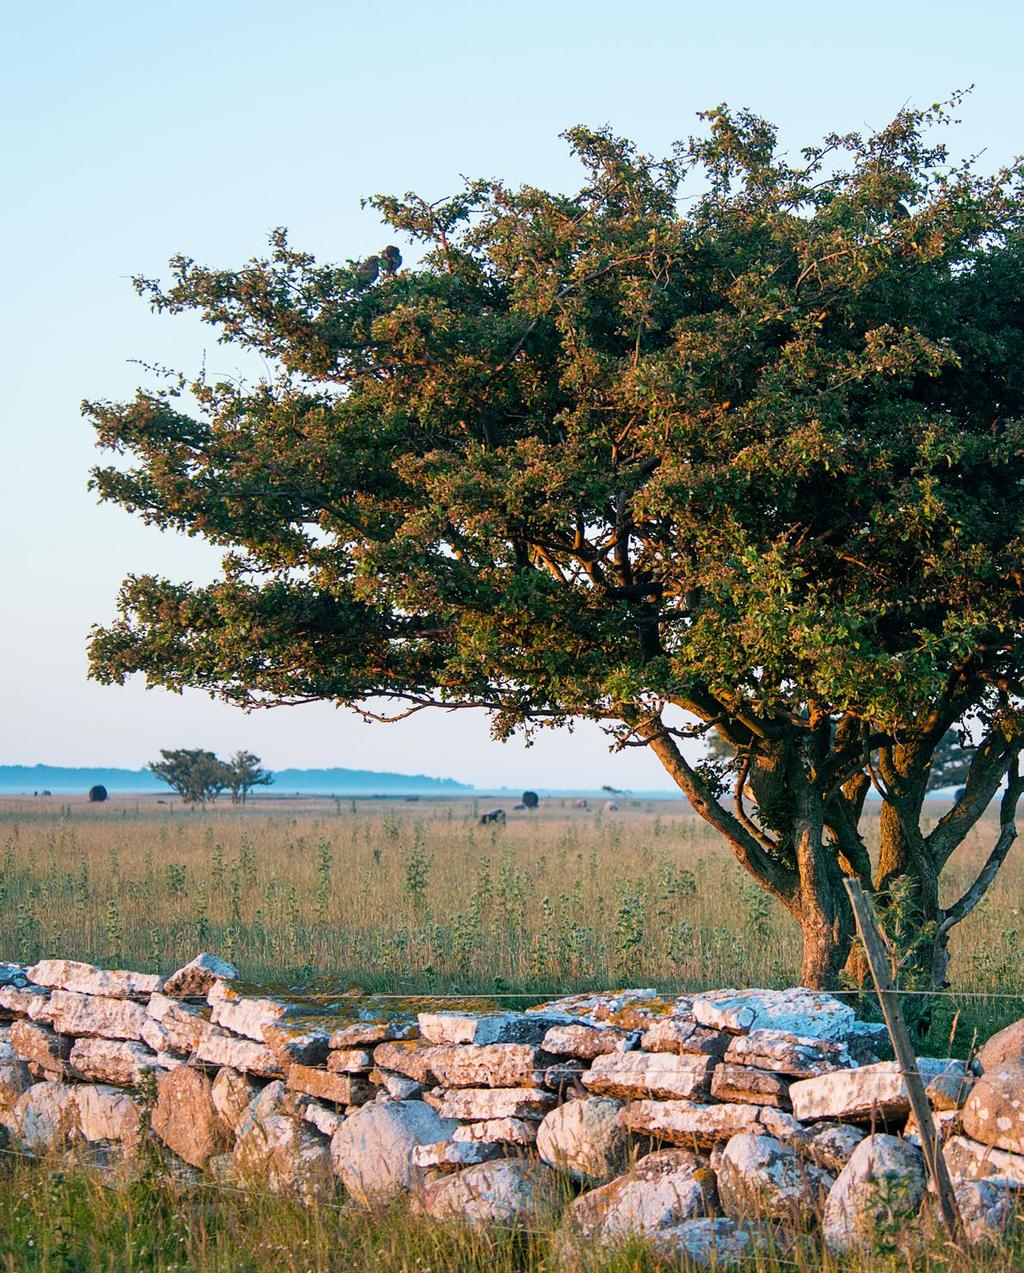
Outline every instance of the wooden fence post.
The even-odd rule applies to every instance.
[[[871,902],[855,878],[846,878],[844,882],[848,893],[867,960],[878,994],[884,1018],[920,1133],[926,1165],[937,1192],[943,1223],[952,1241],[959,1246],[963,1230],[962,1219],[939,1142],[916,1056],[899,1003],[899,993],[894,987],[889,968],[889,961],[879,932],[876,915]]]

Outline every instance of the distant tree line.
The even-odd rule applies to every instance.
[[[200,749],[161,749],[161,760],[149,763],[148,768],[182,797],[186,803],[206,806],[208,801],[215,801],[225,790],[229,792],[233,804],[244,803],[253,788],[272,783],[272,774],[260,768],[261,760],[255,754],[242,750],[226,761],[219,758],[211,751]]]

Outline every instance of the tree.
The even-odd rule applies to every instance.
[[[250,790],[255,787],[272,783],[273,777],[271,773],[260,768],[260,758],[252,753],[240,749],[226,764],[226,784],[231,793],[232,803],[245,803]]]
[[[200,804],[205,808],[207,801],[213,801],[229,784],[229,769],[212,751],[197,749],[161,750],[161,760],[149,763],[148,768],[181,796],[182,800],[190,804]]]
[[[91,674],[108,683],[141,671],[152,685],[201,688],[246,707],[329,699],[380,720],[435,707],[486,709],[496,736],[589,718],[608,728],[618,747],[646,746],[755,879],[803,929],[802,982],[832,985],[849,957],[854,927],[842,880],[849,873],[898,908],[912,953],[901,974],[925,984],[943,980],[948,932],[977,905],[1013,842],[1020,778],[1024,548],[1024,245],[1020,166],[987,175],[951,161],[932,131],[950,121],[950,107],[902,111],[879,133],[836,135],[788,160],[765,120],[724,106],[706,113],[704,131],[657,162],[609,132],[575,128],[566,135],[585,172],[575,195],[477,180],[446,200],[378,197],[372,206],[422,251],[417,265],[369,277],[358,263],[320,264],[275,231],[268,256],[228,271],[174,258],[171,283],[135,281],[158,312],[199,314],[227,342],[257,355],[271,370],[255,384],[177,377],[122,402],[84,406],[113,462],[94,471],[95,490],[154,524],[201,536],[226,550],[222,576],[202,587],[145,575],[124,582],[117,620],[91,635]],[[935,751],[949,729],[966,722],[978,739],[961,797],[930,830],[921,821]],[[939,903],[940,872],[1004,784],[999,831],[981,875],[949,907]],[[721,766],[690,759],[686,742],[715,730],[739,758],[728,804]],[[881,794],[881,855],[873,872],[860,826],[869,786]]]
[[[949,729],[936,746],[928,778],[927,790],[932,791],[948,787],[959,788],[965,783],[970,771],[973,749],[965,744],[957,730]]]

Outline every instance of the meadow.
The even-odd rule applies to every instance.
[[[712,986],[792,985],[799,965],[799,933],[785,913],[754,887],[709,830],[678,801],[623,801],[617,814],[546,800],[535,814],[511,813],[506,826],[480,826],[479,811],[498,801],[254,801],[241,809],[219,804],[194,812],[148,799],[114,799],[102,806],[53,798],[0,803],[0,959],[28,962],[44,956],[71,956],[103,965],[169,971],[205,948],[233,960],[247,979],[273,985],[364,989],[399,994],[490,994],[509,1002],[627,984],[677,992]],[[380,1268],[400,1270],[555,1270],[551,1235],[471,1237],[393,1213],[368,1219],[343,1207],[307,1210],[281,1199],[244,1197],[164,1176],[155,1164],[118,1190],[93,1170],[32,1164],[6,1157],[0,1170],[0,1269],[309,1270]],[[986,900],[953,937],[951,996],[939,998],[925,1052],[966,1054],[979,1037],[1024,1014],[1024,971],[1020,960],[1024,877],[1016,849]],[[944,885],[946,898],[962,891],[984,859],[996,828],[986,819],[953,860]],[[850,1268],[964,1268],[939,1245],[917,1264],[897,1249]],[[639,1273],[663,1267],[639,1246],[587,1262],[586,1269]],[[834,1267],[811,1251],[759,1259],[755,1268]],[[971,1269],[990,1267],[972,1256]]]

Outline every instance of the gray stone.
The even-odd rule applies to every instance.
[[[836,1178],[830,1173],[800,1157],[795,1150],[771,1136],[745,1133],[732,1137],[725,1146],[716,1169],[722,1209],[733,1218],[768,1218],[803,1224],[817,1215]]]
[[[650,1242],[653,1254],[676,1261],[683,1257],[687,1260],[687,1268],[705,1268],[721,1270],[746,1261],[770,1246],[770,1237],[761,1226],[746,1225],[726,1217],[692,1219],[680,1225],[652,1235]]]
[[[554,1212],[558,1195],[557,1185],[549,1168],[521,1159],[503,1159],[468,1168],[425,1185],[414,1199],[414,1208],[438,1220],[464,1224],[472,1228],[485,1228],[493,1225],[508,1228],[524,1225],[539,1225]]]
[[[344,1119],[343,1114],[315,1100],[311,1100],[302,1111],[302,1115],[306,1121],[312,1124],[318,1131],[329,1139],[336,1133]]]
[[[636,1235],[649,1236],[676,1226],[692,1218],[714,1214],[717,1209],[715,1179],[705,1158],[685,1150],[669,1149],[649,1154],[639,1160],[630,1172],[578,1197],[567,1212],[565,1227],[569,1241],[596,1241],[605,1243]]]
[[[1005,1240],[1009,1224],[1015,1210],[1013,1194],[1008,1189],[989,1180],[961,1181],[954,1186],[954,1193],[963,1224],[964,1235],[969,1245],[999,1245]]]
[[[362,1206],[380,1205],[413,1188],[419,1174],[412,1161],[413,1147],[449,1140],[457,1124],[440,1116],[422,1100],[366,1104],[344,1120],[331,1142],[331,1158],[334,1170],[353,1199]]]
[[[383,1088],[392,1099],[399,1100],[420,1099],[424,1091],[424,1085],[402,1074],[386,1070],[374,1069],[369,1076],[371,1082]]]
[[[334,1193],[330,1152],[327,1140],[311,1125],[300,1118],[279,1114],[273,1114],[264,1119],[249,1119],[241,1126],[233,1152],[233,1170],[241,1183],[266,1188],[275,1193],[297,1197],[308,1204],[323,1202]]]
[[[836,1123],[817,1126],[807,1129],[807,1136],[798,1149],[814,1163],[834,1173],[841,1172],[867,1134],[865,1130],[849,1124]]]
[[[690,997],[665,998],[653,989],[646,988],[574,995],[527,1009],[527,1014],[546,1013],[568,1020],[575,1019],[591,1025],[607,1024],[627,1031],[644,1030],[657,1020],[693,1020]]]
[[[830,1249],[840,1252],[874,1244],[879,1225],[898,1225],[916,1215],[925,1193],[926,1176],[923,1156],[917,1148],[897,1137],[880,1134],[867,1137],[859,1144],[828,1195],[823,1218],[823,1234]]]
[[[412,1162],[414,1167],[419,1169],[438,1168],[448,1170],[466,1167],[506,1157],[510,1154],[507,1146],[494,1142],[452,1141],[415,1146],[412,1151]]]
[[[52,1077],[66,1076],[69,1072],[68,1060],[73,1043],[71,1038],[55,1033],[47,1024],[18,1020],[13,1023],[10,1033],[11,1047],[23,1060],[34,1063],[50,1073]]]
[[[307,1066],[320,1066],[329,1058],[329,1033],[324,1027],[297,1028],[286,1023],[265,1025],[263,1031],[264,1041],[284,1065],[295,1063]]]
[[[468,1045],[439,1048],[431,1059],[430,1068],[440,1084],[450,1088],[474,1088],[485,1087],[498,1088],[539,1086],[544,1077],[538,1068],[538,1052],[533,1046],[517,1043],[496,1043],[487,1045]]]
[[[715,1064],[712,1057],[668,1053],[618,1052],[598,1056],[581,1080],[585,1088],[592,1093],[630,1100],[646,1098],[673,1100],[706,1097],[710,1092],[711,1073]]]
[[[789,1083],[786,1078],[769,1071],[746,1065],[723,1063],[716,1066],[712,1075],[711,1096],[723,1102],[749,1103],[789,1110]]]
[[[733,1036],[721,1031],[698,1025],[695,1021],[670,1018],[652,1021],[641,1037],[641,1046],[645,1051],[710,1056],[720,1059],[724,1056]]]
[[[539,1125],[536,1121],[508,1117],[471,1122],[458,1126],[452,1135],[453,1142],[470,1142],[504,1144],[519,1146],[527,1146],[536,1142]]]
[[[591,1060],[606,1053],[630,1050],[636,1046],[638,1034],[606,1026],[593,1026],[581,1023],[551,1026],[544,1036],[542,1046],[544,1051],[559,1056],[569,1056],[585,1060]]]
[[[586,1099],[571,1101],[552,1110],[546,1115],[538,1128],[536,1141],[539,1157],[551,1166],[569,1173],[575,1179],[589,1183],[597,1183],[608,1179],[623,1169],[629,1142],[629,1136],[616,1119],[623,1102],[602,1097],[591,1097]]]
[[[10,1056],[0,1060],[0,1125],[7,1127],[13,1126],[13,1111],[18,1098],[34,1084],[26,1063],[18,1057]]]
[[[800,988],[783,990],[715,990],[696,995],[693,1000],[693,1017],[702,1025],[738,1034],[762,1030],[784,1031],[805,1038],[845,1041],[854,1028],[856,1018],[853,1009],[825,992]]]

